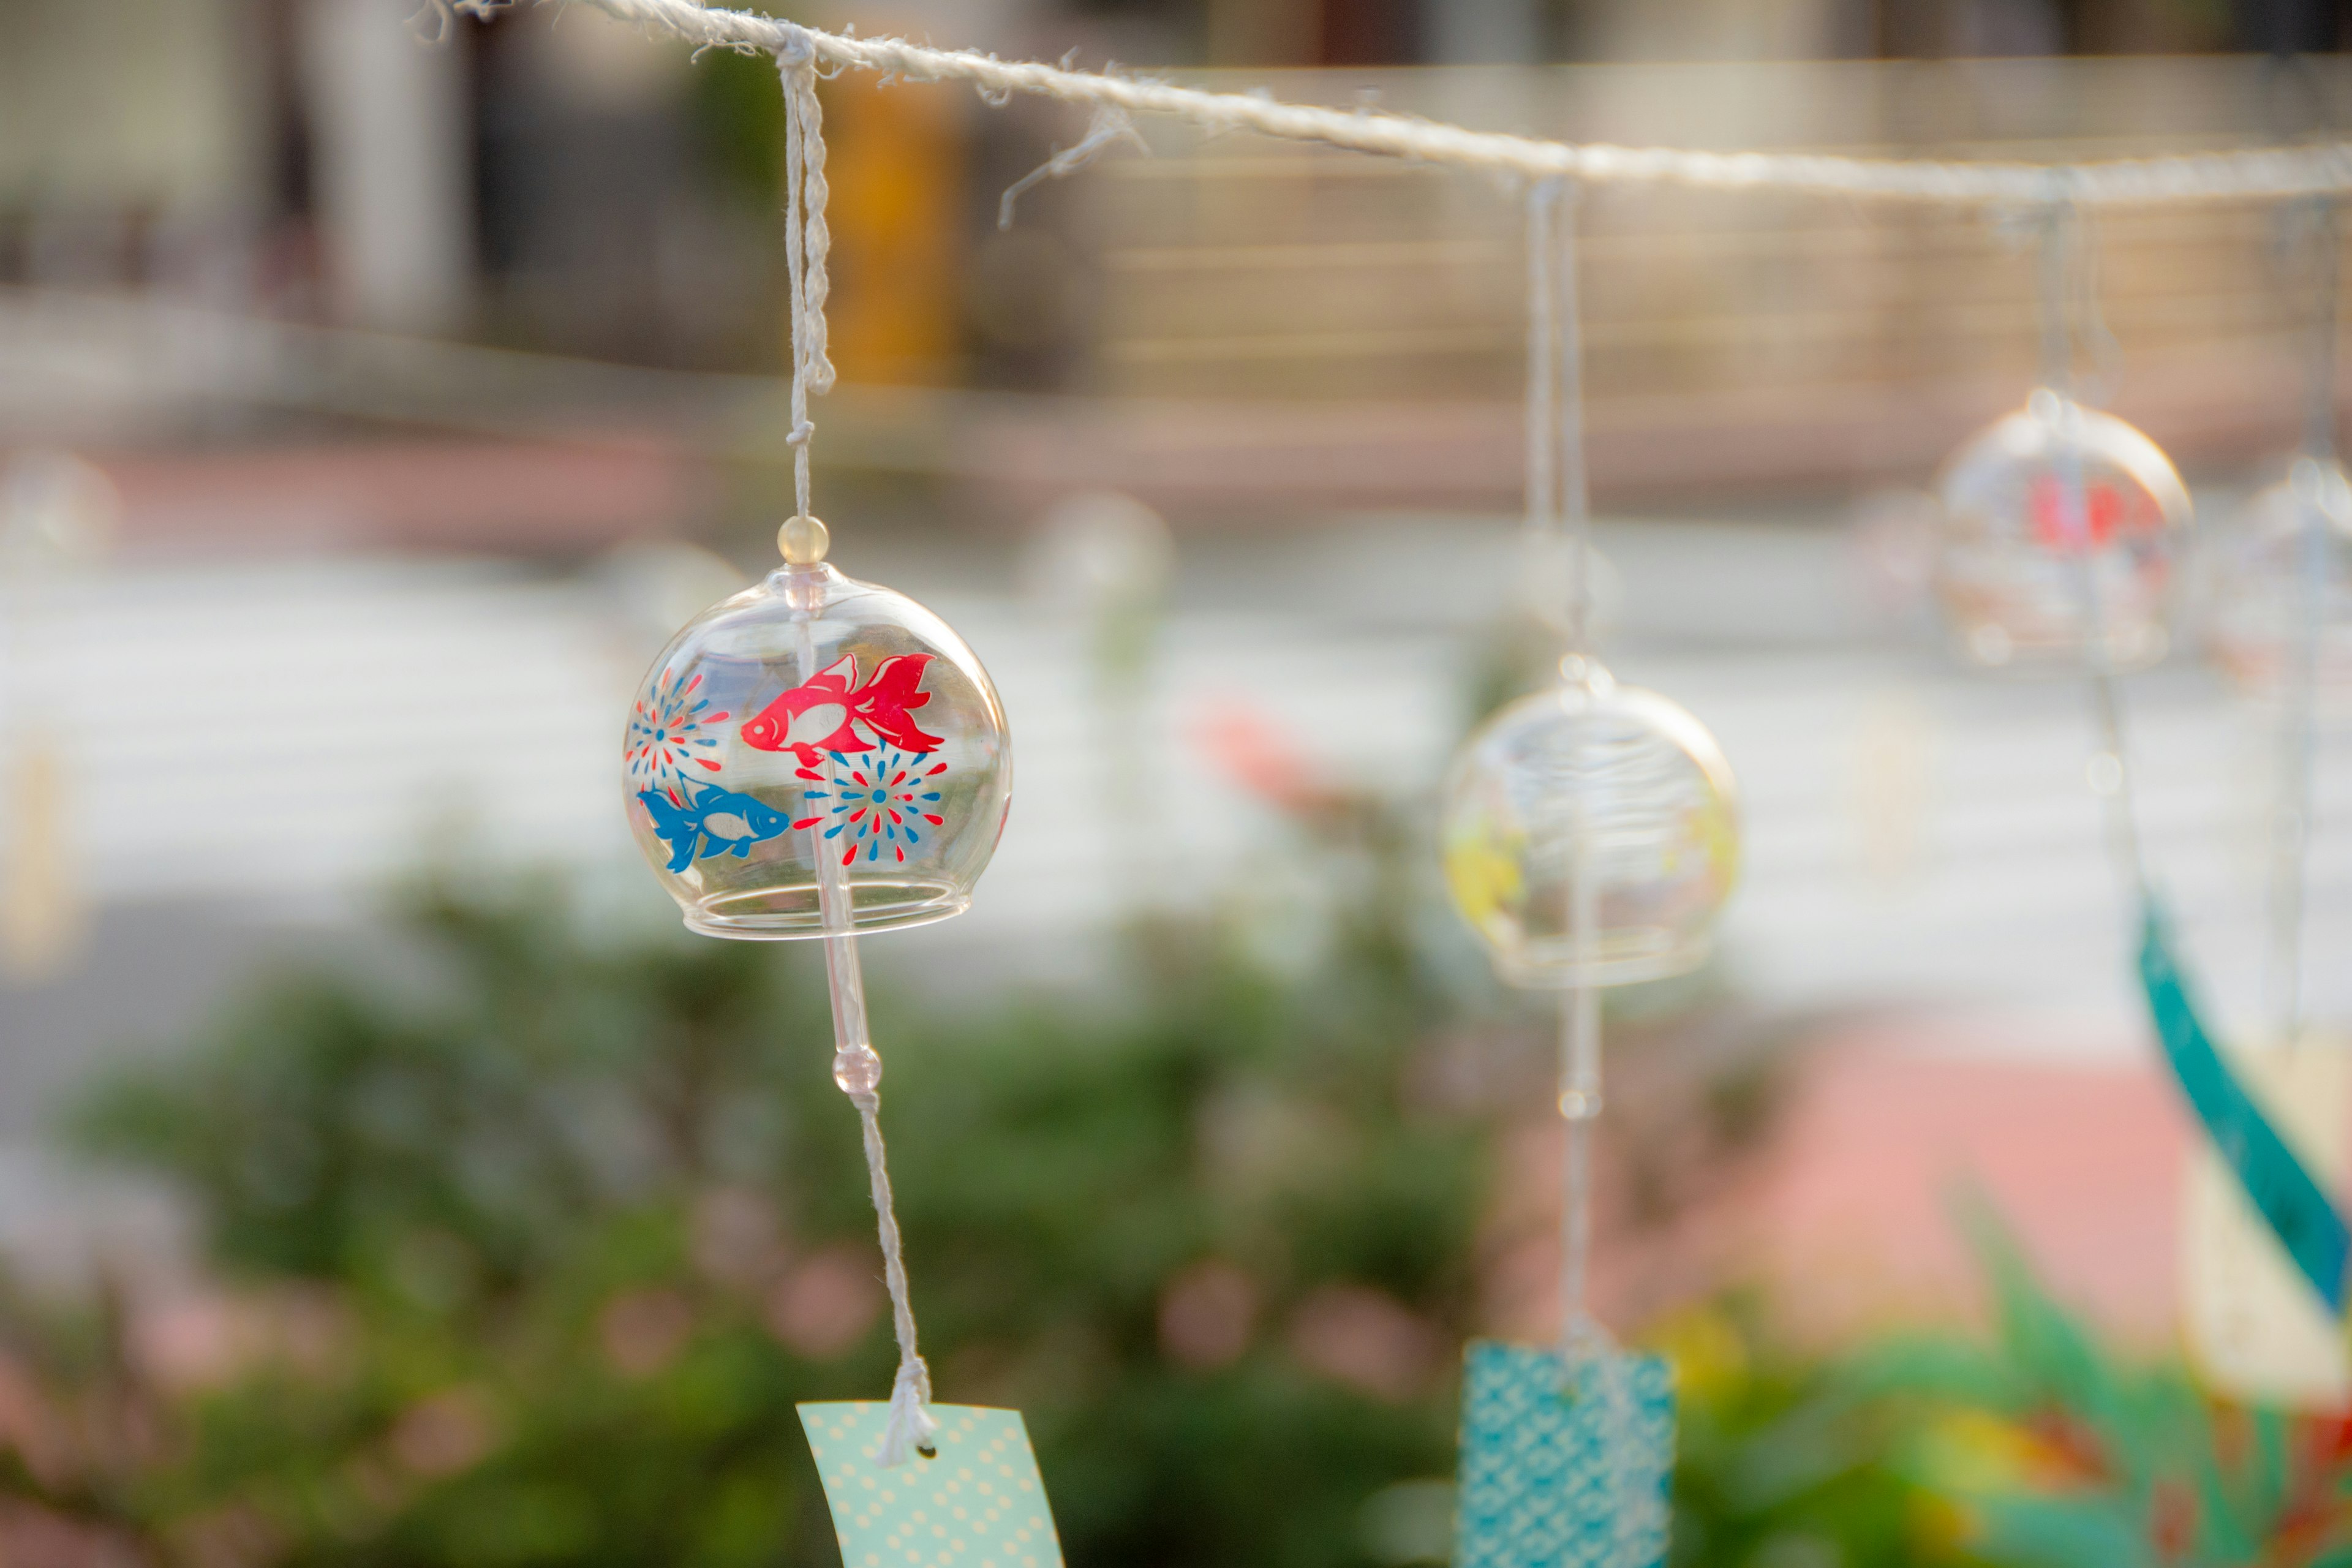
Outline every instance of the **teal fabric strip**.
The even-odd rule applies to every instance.
[[[2352,1257],[2352,1226],[2268,1120],[2217,1049],[2200,1019],[2173,952],[2163,913],[2151,899],[2145,908],[2139,969],[2151,1015],[2169,1063],[2191,1107],[2256,1208],[2333,1314],[2343,1314],[2347,1258]]]

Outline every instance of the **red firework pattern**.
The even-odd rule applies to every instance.
[[[719,740],[705,730],[730,718],[728,711],[709,712],[709,698],[695,698],[702,679],[699,673],[681,683],[673,672],[664,671],[633,708],[624,750],[632,789],[659,789],[680,805],[688,804],[685,766],[694,764],[715,774],[721,763],[703,752],[718,748]]]

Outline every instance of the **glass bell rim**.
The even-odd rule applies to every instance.
[[[940,879],[910,879],[879,881],[851,878],[851,894],[877,888],[923,888],[925,896],[897,900],[856,910],[846,932],[837,932],[826,924],[818,905],[815,881],[735,891],[679,900],[685,926],[703,935],[746,941],[807,941],[839,934],[862,936],[931,924],[963,913],[971,907],[971,890]],[[804,894],[807,902],[779,909],[764,908],[743,913],[722,912],[728,904],[771,904],[780,896],[788,898]]]
[[[1654,725],[1695,763],[1737,814],[1739,793],[1736,773],[1712,731],[1680,703],[1649,688],[1621,683],[1595,661],[1601,681],[1594,683],[1559,679],[1503,705],[1475,728],[1464,742],[1448,772],[1448,792],[1475,765],[1474,759],[1480,745],[1510,725],[1540,716],[1555,723],[1580,726],[1615,717],[1632,717]]]
[[[1971,644],[1969,633],[1948,628],[1944,639],[1950,655],[1969,670],[1996,681],[2025,685],[2049,684],[2083,679],[2092,641],[2087,636],[2066,639],[2036,639],[2021,644],[2013,642],[2000,658],[1990,657]],[[2154,669],[2168,662],[2180,641],[2172,627],[2158,623],[2137,639],[2119,640],[2110,632],[2104,656],[2104,668],[2114,675],[2133,675]]]
[[[1715,943],[1711,921],[1709,927],[1664,947],[1585,958],[1578,955],[1530,956],[1525,950],[1510,951],[1490,942],[1498,976],[1517,989],[1562,991],[1592,987],[1611,987],[1664,980],[1687,974],[1704,966],[1713,953]],[[1551,944],[1555,952],[1571,944],[1558,941]]]

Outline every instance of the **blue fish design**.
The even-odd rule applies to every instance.
[[[688,805],[681,805],[658,790],[640,791],[637,797],[650,815],[657,836],[672,849],[667,869],[674,874],[685,871],[695,858],[729,853],[746,858],[752,844],[778,837],[790,827],[787,815],[750,795],[704,784]]]

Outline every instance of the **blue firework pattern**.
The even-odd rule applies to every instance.
[[[838,752],[830,752],[833,777],[803,793],[810,814],[793,824],[797,828],[820,828],[823,840],[841,842],[845,867],[862,857],[869,863],[877,862],[887,849],[895,863],[905,863],[908,847],[920,845],[930,830],[944,825],[937,808],[942,797],[936,780],[948,770],[945,762],[929,763],[929,753],[907,752],[886,745],[854,757]]]

